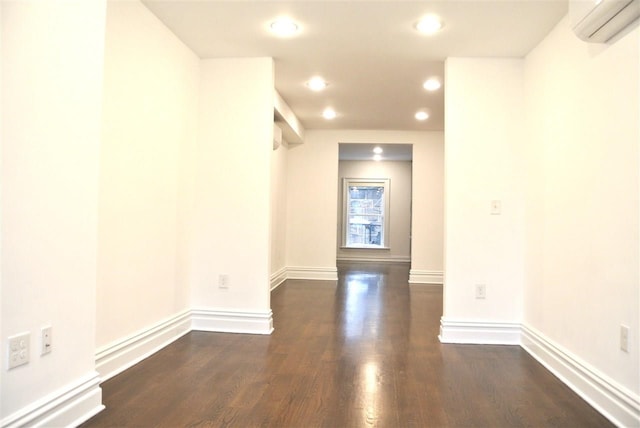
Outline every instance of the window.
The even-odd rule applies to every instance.
[[[343,184],[343,246],[349,248],[387,248],[388,238],[389,196],[389,179],[349,179],[345,178]]]

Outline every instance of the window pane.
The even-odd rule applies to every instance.
[[[346,217],[347,225],[346,231],[347,231],[346,246],[383,246],[384,242],[385,190],[384,186],[376,185],[367,185],[365,186],[349,186],[349,190],[347,200],[347,213]]]

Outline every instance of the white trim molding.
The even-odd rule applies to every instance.
[[[131,367],[191,331],[191,310],[186,310],[176,315],[110,344],[100,348],[96,352],[96,369],[100,374],[103,381],[112,377]]]
[[[317,280],[325,280],[336,281],[338,280],[337,271],[337,267],[301,267],[291,266],[287,268],[287,279],[294,279]]]
[[[99,385],[101,381],[99,373],[92,371],[75,382],[12,414],[1,420],[0,426],[10,428],[26,426],[38,427],[61,426],[76,426],[89,419],[104,409],[105,407],[102,403],[102,391]]]
[[[271,310],[260,312],[237,311],[227,310],[203,309],[194,309],[192,312],[192,330],[201,331],[254,334],[263,334],[267,335],[273,333],[273,319]]]
[[[411,261],[410,257],[406,256],[384,256],[380,257],[362,256],[352,255],[354,256],[341,256],[337,257],[337,262],[364,262],[387,263],[410,263]]]
[[[288,268],[284,267],[271,274],[270,281],[270,290],[272,291],[275,289],[284,282],[287,278],[287,269]]]
[[[422,270],[410,269],[409,274],[409,284],[424,284],[443,285],[443,271],[434,271]]]
[[[516,345],[520,345],[520,323],[459,320],[450,320],[443,317],[441,321],[439,340],[443,343],[472,344],[485,344]]]
[[[524,323],[521,328],[522,332],[522,347],[533,357],[588,403],[617,426],[640,426],[640,397],[600,372],[558,345],[538,331]]]

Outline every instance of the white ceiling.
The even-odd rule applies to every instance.
[[[457,0],[435,1],[379,0],[324,1],[302,0],[284,2],[232,0],[143,0],[144,4],[201,58],[270,56],[275,59],[275,87],[307,129],[365,129],[444,130],[444,87],[435,93],[428,93],[421,86],[428,77],[437,76],[444,80],[444,59],[454,56],[479,57],[521,57],[527,54],[567,12],[567,0]],[[301,25],[299,36],[283,39],[272,36],[267,30],[269,23],[279,16],[289,16]],[[435,36],[424,36],[415,31],[414,25],[421,17],[433,13],[439,15],[444,22],[444,28]],[[321,75],[330,82],[329,88],[319,93],[312,92],[303,84],[313,75]],[[338,112],[338,117],[332,121],[323,120],[321,113],[329,105]],[[427,109],[431,116],[425,123],[416,121],[413,114],[420,109]]]

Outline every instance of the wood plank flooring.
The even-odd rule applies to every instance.
[[[339,282],[289,280],[272,293],[275,331],[271,336],[192,332],[141,363],[102,384],[104,402],[108,408],[87,422],[84,427],[420,427],[607,427],[611,424],[517,346],[442,345],[437,338],[442,308],[442,288],[408,284],[408,264],[352,264],[339,265]]]

